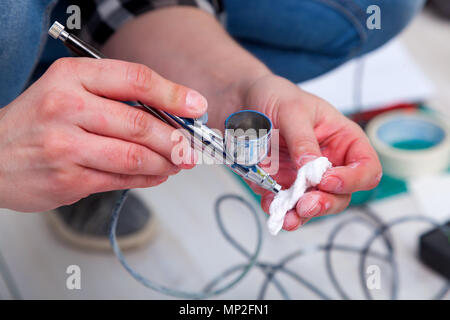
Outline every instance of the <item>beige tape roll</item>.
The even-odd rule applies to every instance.
[[[437,173],[447,169],[450,162],[450,128],[448,123],[434,115],[421,112],[412,112],[392,111],[380,115],[371,120],[366,129],[367,134],[372,144],[379,155],[383,168],[384,173],[390,176],[404,179]]]

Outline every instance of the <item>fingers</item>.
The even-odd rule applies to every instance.
[[[262,195],[261,202],[261,207],[265,213],[269,214],[269,211],[270,205],[276,195],[266,190]]]
[[[297,176],[297,170],[295,169],[281,167],[276,175],[273,175],[273,177],[277,182],[279,184],[284,188],[282,189],[288,188],[293,184]],[[255,193],[261,195],[268,191],[255,183],[248,181],[247,182],[252,189]]]
[[[348,205],[351,199],[351,195],[337,195],[319,191],[311,191],[306,193],[298,202],[295,208],[287,212],[282,229],[289,231],[295,230],[306,223],[312,218],[342,212]],[[269,212],[270,205],[275,195],[273,193],[267,192],[263,194],[261,201],[261,207],[267,214]]]
[[[314,119],[311,119],[312,116],[310,112],[306,112],[301,108],[295,105],[284,107],[285,108],[280,108],[279,115],[280,132],[287,144],[291,158],[292,158],[298,168],[313,159],[321,156],[320,148],[314,132]]]
[[[297,229],[306,222],[306,219],[303,219],[298,216],[295,210],[291,210],[286,213],[285,219],[283,223],[283,227],[282,228],[287,231],[293,231]]]
[[[112,138],[104,137],[89,133],[83,133],[80,137],[77,143],[78,148],[73,151],[74,161],[81,166],[107,172],[128,175],[160,175],[164,176],[171,175],[178,173],[181,169],[176,166],[160,155],[149,149],[140,145]]]
[[[263,195],[267,190],[261,187],[257,184],[253,182],[249,181],[246,181],[250,187],[253,191],[255,193],[259,195]]]
[[[320,190],[338,194],[346,194],[364,190],[369,190],[376,187],[380,181],[382,176],[382,170],[381,165],[375,152],[370,145],[368,139],[363,136],[363,137],[357,139],[349,146],[346,157],[346,165],[332,168],[325,173],[321,182],[318,186]]]
[[[88,168],[82,168],[86,184],[89,186],[87,192],[90,194],[99,192],[103,192],[126,189],[143,188],[154,187],[168,180],[168,176],[157,176],[133,175],[129,175],[110,173]]]
[[[144,65],[117,60],[107,59],[72,58],[74,66],[73,68],[82,84],[87,90],[99,96],[104,96],[112,99],[124,101],[131,101],[138,100],[144,103],[162,110],[184,117],[199,117],[207,110],[207,102],[205,98],[196,91],[170,81],[164,78],[149,68]]]
[[[309,218],[327,215],[331,214],[335,214],[343,211],[349,204],[351,199],[351,195],[349,194],[340,195],[332,194],[316,190],[308,192],[299,200],[296,206],[296,212],[300,218]]]
[[[298,168],[322,154],[316,135],[320,136],[319,140],[323,143],[324,154],[328,156],[333,163],[343,163],[344,166],[332,168],[326,172],[318,188],[329,193],[348,194],[362,190],[368,190],[377,186],[382,176],[382,169],[376,153],[361,128],[337,112],[326,104],[322,104],[322,108],[317,108],[316,112],[321,112],[326,114],[327,121],[314,119],[317,115],[295,105],[286,107],[280,108],[278,118],[283,135],[289,148],[290,154]],[[311,108],[323,101],[311,95],[305,95],[302,103],[311,105]]]
[[[126,104],[89,94],[87,98],[90,107],[82,112],[73,115],[77,124],[82,128],[90,132],[105,136],[116,138],[132,142],[144,146],[165,157],[167,160],[172,162],[172,152],[173,148],[176,143],[171,141],[171,137],[175,129],[143,110]],[[187,159],[182,164],[176,163],[184,168],[193,168],[194,162]]]
[[[291,210],[286,213],[286,215],[283,224],[283,229],[288,231],[292,231],[296,229],[301,225],[302,225],[303,219],[299,217],[295,210]],[[275,195],[272,193],[267,191],[262,195],[261,202],[261,206],[263,210],[264,211],[269,214],[269,209],[271,202],[272,202]]]

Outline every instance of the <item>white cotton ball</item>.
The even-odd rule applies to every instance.
[[[326,157],[321,157],[307,163],[298,171],[296,180],[290,188],[286,190],[282,190],[276,195],[269,208],[270,216],[267,222],[267,226],[269,231],[272,235],[276,235],[282,228],[285,216],[288,211],[294,208],[299,199],[300,199],[308,188],[319,184],[325,172],[333,166]]]

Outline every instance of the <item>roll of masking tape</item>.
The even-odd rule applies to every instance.
[[[367,134],[372,144],[379,155],[383,168],[384,173],[393,177],[405,179],[425,175],[434,174],[446,170],[450,162],[450,131],[448,123],[434,115],[421,112],[404,112],[394,111],[379,115],[370,121],[366,129]]]

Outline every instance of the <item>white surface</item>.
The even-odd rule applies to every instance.
[[[434,93],[427,101],[427,105],[445,114],[450,115],[450,40],[450,20],[438,19],[427,10],[418,16],[399,38],[407,47],[411,55],[430,79],[435,89]]]
[[[361,110],[369,110],[398,103],[423,101],[433,95],[433,85],[421,70],[404,47],[398,40],[394,40],[381,48],[365,56],[359,60],[353,60],[330,72],[318,78],[300,84],[301,88],[319,96],[330,102],[343,113],[349,113]],[[355,92],[355,78],[357,67],[361,60],[364,64],[361,95],[363,106],[355,106],[354,96]]]
[[[443,175],[438,175],[412,179],[408,183],[408,188],[416,200],[423,212],[429,216],[443,223],[444,222],[450,219],[450,203],[449,199],[450,185],[450,174],[445,174]]]
[[[401,36],[401,40],[409,50],[415,61],[419,63],[421,68],[431,80],[436,90],[432,96],[427,100],[427,105],[445,115],[450,116],[450,43],[450,21],[442,19],[438,19],[428,11],[424,11],[421,15],[417,17]],[[414,180],[409,183],[409,187],[416,201],[418,208],[426,214],[436,219],[448,219],[450,216],[449,206],[450,207],[449,193],[450,187],[450,179],[448,174],[437,176]]]
[[[319,184],[325,171],[331,168],[332,165],[326,157],[320,157],[305,164],[302,168],[298,170],[297,177],[292,186],[288,189],[279,191],[273,200],[270,206],[270,216],[267,222],[268,231],[273,235],[277,235],[282,228],[284,221],[287,212],[295,207],[298,201],[304,194],[307,189],[311,187],[314,187]]]

